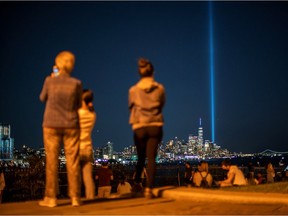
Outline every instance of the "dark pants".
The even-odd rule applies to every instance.
[[[135,182],[140,184],[141,180],[141,174],[145,164],[146,156],[148,160],[147,171],[148,178],[147,179],[147,184],[146,184],[149,188],[153,188],[155,180],[156,166],[156,158],[157,154],[158,146],[162,139],[163,135],[163,131],[162,127],[152,126],[154,127],[146,127],[134,130],[134,142],[136,146],[137,151],[138,161],[136,167],[136,171]]]

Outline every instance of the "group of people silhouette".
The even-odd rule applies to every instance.
[[[266,165],[266,175],[264,176],[263,172],[259,169],[255,175],[255,170],[251,161],[247,167],[249,172],[245,175],[243,171],[237,165],[233,164],[230,159],[224,159],[221,164],[221,168],[226,171],[226,177],[220,181],[216,181],[211,173],[209,173],[208,166],[208,162],[204,161],[200,162],[194,171],[191,165],[188,161],[185,164],[184,180],[184,184],[189,187],[193,186],[196,187],[219,187],[238,186],[253,185],[267,183],[273,183],[275,176],[275,171],[271,162]]]
[[[56,56],[53,71],[45,80],[40,95],[40,100],[46,104],[42,125],[43,129],[43,139],[46,155],[46,178],[44,199],[38,203],[40,206],[53,207],[57,207],[58,167],[58,158],[61,144],[63,144],[65,153],[68,182],[68,194],[71,199],[72,206],[76,207],[81,205],[80,195],[81,191],[81,178],[83,178],[86,198],[91,199],[95,198],[95,189],[92,171],[93,150],[91,134],[96,121],[96,113],[93,106],[93,92],[88,89],[83,89],[81,81],[71,76],[75,63],[75,55],[69,51],[62,51]],[[141,185],[141,174],[145,165],[146,157],[148,160],[147,168],[148,170],[148,175],[146,188],[140,188],[146,198],[153,198],[152,188],[154,187],[156,166],[156,160],[158,146],[162,139],[164,119],[162,112],[165,102],[165,91],[164,86],[154,80],[154,69],[152,63],[147,59],[141,57],[138,61],[138,72],[140,76],[140,80],[129,89],[128,105],[130,113],[129,123],[130,123],[134,134],[133,139],[136,146],[138,159],[135,176],[135,185]],[[112,179],[111,174],[108,170],[104,177]],[[108,185],[103,185],[101,194],[110,189],[103,188]],[[96,178],[100,178],[101,174],[97,173]]]

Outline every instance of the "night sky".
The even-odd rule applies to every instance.
[[[131,127],[128,123],[129,114],[128,107],[128,88],[139,80],[137,72],[137,58],[142,57],[150,59],[155,67],[155,79],[166,87],[167,101],[164,108],[165,125],[163,142],[175,138],[187,141],[189,134],[197,135],[200,117],[204,131],[204,139],[212,140],[211,119],[209,21],[209,2],[203,1],[163,2],[86,2],[0,2],[0,81],[1,91],[0,122],[10,124],[16,148],[26,145],[37,148],[43,147],[42,136],[42,120],[45,105],[39,101],[39,96],[45,77],[51,73],[55,57],[61,50],[71,50],[76,56],[76,65],[72,75],[82,81],[83,87],[93,89],[95,96],[94,106],[97,113],[97,119],[93,134],[93,147],[102,147],[109,141],[113,142],[115,150],[121,150],[125,147],[133,144]],[[217,2],[212,2],[213,19],[215,110],[215,143],[234,152],[254,153],[269,149],[277,151],[288,151],[287,143],[288,119],[288,61],[287,57],[288,43],[288,2]]]

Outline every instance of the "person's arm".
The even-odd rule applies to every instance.
[[[194,172],[192,168],[191,171],[191,175],[190,180],[194,179],[193,178]]]
[[[130,113],[134,105],[134,100],[133,102],[134,98],[133,100],[133,94],[132,89],[129,89],[128,100],[128,106]]]
[[[135,180],[136,172],[135,170],[132,177],[133,180]]]
[[[194,173],[194,176],[193,174],[191,181],[192,179],[193,185],[196,185],[196,173]]]
[[[207,179],[208,183],[211,188],[213,181],[213,176],[209,173],[208,172]]]
[[[81,81],[80,82],[77,86],[77,100],[76,98],[77,102],[77,109],[80,109],[82,106],[82,95],[83,89]]]
[[[146,168],[144,166],[143,170],[144,174],[144,178],[147,178],[148,177]]]
[[[228,186],[233,185],[233,180],[235,176],[235,173],[230,173],[229,171],[228,176],[228,178],[226,180],[220,181],[220,186]]]
[[[1,174],[0,179],[0,188],[1,186],[0,190],[4,190],[5,186],[5,180],[4,173],[1,173],[0,176]]]
[[[163,109],[164,104],[165,106],[166,100],[166,95],[164,85],[163,88],[163,95],[162,93],[160,100],[161,106]]]
[[[46,78],[43,85],[39,98],[40,98],[40,101],[45,102],[46,102],[46,101],[48,97],[48,91],[47,84],[48,86],[47,81],[48,78]]]
[[[110,171],[110,180],[113,181],[114,179],[113,173],[111,169]]]

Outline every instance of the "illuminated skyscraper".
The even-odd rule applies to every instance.
[[[11,128],[9,124],[1,124],[0,122],[0,159],[3,160],[12,160],[13,158],[14,140],[14,139],[10,137],[10,130]]]
[[[108,141],[104,148],[103,149],[103,159],[112,159],[113,155],[113,143],[109,141]]]
[[[188,153],[195,153],[195,151],[197,151],[198,136],[195,136],[191,134],[189,134],[188,141]]]
[[[201,148],[202,150],[203,146],[203,130],[202,126],[201,117],[199,121],[198,136],[198,148],[200,149]]]

